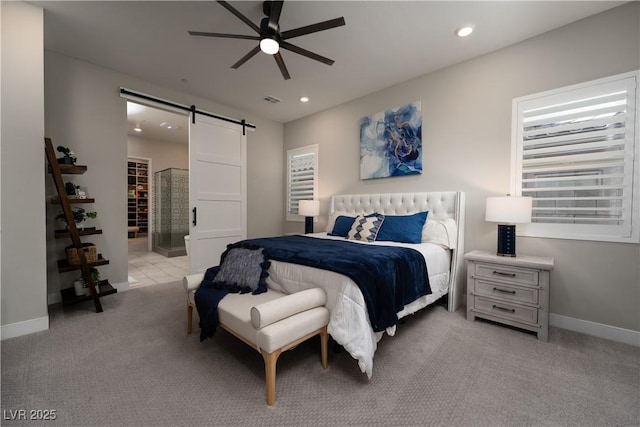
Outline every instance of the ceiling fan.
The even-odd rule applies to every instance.
[[[189,35],[198,36],[243,39],[260,41],[258,45],[230,67],[237,69],[260,51],[273,56],[285,80],[291,79],[279,49],[282,48],[331,66],[335,61],[289,43],[285,40],[345,25],[345,21],[343,17],[329,20],[281,32],[279,22],[284,1],[263,1],[263,12],[265,16],[262,20],[259,27],[251,21],[226,1],[217,1],[221,5],[255,31],[258,36],[193,31],[189,31]]]

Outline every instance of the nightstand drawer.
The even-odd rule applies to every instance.
[[[513,320],[536,324],[538,320],[538,309],[536,308],[521,306],[504,302],[488,299],[481,297],[475,297],[474,307],[477,311]]]
[[[510,301],[534,304],[538,304],[539,300],[538,289],[535,288],[510,286],[506,284],[498,283],[494,281],[488,281],[481,279],[474,280],[475,286],[474,291],[476,295],[481,296],[495,297]]]
[[[491,264],[477,263],[475,266],[475,275],[479,278],[484,278],[496,280],[508,281],[509,283],[533,286],[537,286],[539,282],[538,270],[520,268],[502,265],[495,265]]]

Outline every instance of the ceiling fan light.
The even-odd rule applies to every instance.
[[[260,40],[260,48],[263,52],[267,54],[272,55],[276,54],[279,50],[279,45],[277,41],[273,39],[269,38],[264,38]]]

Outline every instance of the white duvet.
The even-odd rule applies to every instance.
[[[382,338],[383,332],[374,332],[370,324],[363,296],[357,285],[348,277],[337,273],[316,268],[272,260],[267,281],[269,288],[286,293],[292,293],[315,287],[322,287],[327,293],[327,307],[331,313],[328,331],[334,340],[344,348],[357,361],[361,371],[371,378],[373,369],[373,359],[377,346],[377,342]],[[441,246],[431,243],[409,244],[384,241],[371,243],[357,242],[369,245],[395,246],[408,247],[419,251],[426,259],[432,294],[422,297],[406,306],[398,314],[399,318],[411,314],[435,301],[447,293],[449,280],[450,252]],[[329,236],[325,233],[306,234],[310,237],[343,240],[345,238]],[[395,335],[395,326],[386,329],[387,334],[391,336]]]

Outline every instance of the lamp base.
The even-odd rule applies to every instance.
[[[315,217],[311,217],[307,216],[309,217],[305,217],[305,234],[309,234],[314,232],[313,222],[314,218]]]
[[[516,257],[516,225],[510,225],[498,224],[497,245],[497,256]]]

